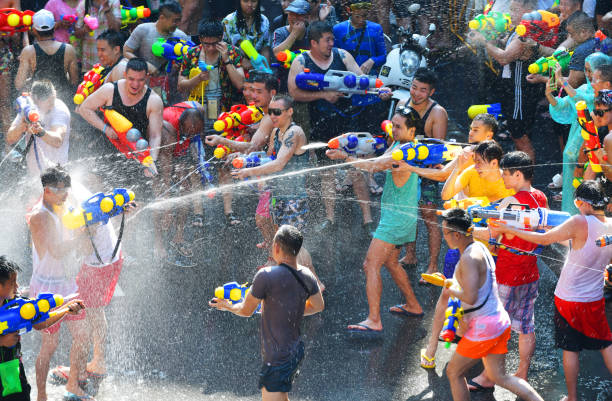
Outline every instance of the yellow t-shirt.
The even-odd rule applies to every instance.
[[[462,171],[457,180],[460,186],[463,187],[463,191],[467,197],[485,196],[492,202],[496,201],[515,194],[514,190],[506,188],[502,178],[496,181],[488,181],[481,178],[473,165]]]

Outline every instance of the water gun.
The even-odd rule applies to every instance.
[[[229,112],[223,112],[218,118],[213,125],[213,128],[218,132],[222,132],[226,133],[233,130],[243,130],[246,126],[254,124],[260,121],[263,117],[263,110],[253,104],[248,106],[239,104],[231,107]]]
[[[251,152],[251,153],[247,155],[242,155],[235,158],[232,162],[233,167],[237,169],[246,168],[250,168],[260,166],[268,163],[276,159],[275,155],[268,156],[266,152],[262,151]]]
[[[449,348],[451,343],[454,339],[456,335],[456,331],[462,318],[464,314],[463,308],[461,306],[461,302],[458,298],[450,297],[448,301],[447,308],[445,312],[445,318],[443,329],[441,333],[441,337],[445,342],[445,347]]]
[[[297,56],[297,55],[302,53],[306,51],[305,49],[301,49],[296,53],[287,49],[283,51],[276,54],[276,58],[279,62],[283,63],[283,67],[287,69],[289,69],[290,68],[293,61]]]
[[[389,120],[384,120],[381,124],[381,128],[383,132],[385,132],[392,140],[393,138],[393,125],[391,121]]]
[[[489,114],[493,115],[497,119],[502,118],[501,103],[492,103],[494,104],[473,105],[468,108],[467,112],[469,119],[474,119],[477,115],[482,114]]]
[[[60,17],[60,21],[69,23],[70,24],[75,24],[78,20],[78,16],[73,14],[61,14]]]
[[[557,41],[560,22],[558,15],[548,11],[542,10],[537,10],[523,15],[520,23],[515,30],[518,35],[522,37],[530,38],[542,45],[548,47],[554,47]]]
[[[605,235],[598,238],[597,238],[595,242],[598,247],[603,247],[607,246],[612,245],[612,235]]]
[[[91,70],[90,70],[84,75],[83,80],[79,85],[77,89],[76,93],[73,98],[73,102],[79,106],[89,95],[95,91],[103,84],[107,74],[104,73],[105,69],[102,65],[98,63],[93,66]]]
[[[459,208],[467,211],[470,207],[477,205],[483,207],[490,205],[490,201],[489,201],[488,197],[482,196],[480,197],[471,197],[459,200],[452,199],[445,201],[443,205],[444,209]]]
[[[387,148],[387,143],[382,137],[373,137],[369,132],[355,132],[351,133],[346,133],[329,140],[327,146],[331,149],[340,149],[351,155],[363,156],[375,154],[376,156],[383,154]]]
[[[573,52],[568,52],[564,50],[557,50],[550,56],[546,57],[542,57],[538,59],[533,63],[528,66],[529,73],[534,74],[547,75],[551,76],[554,74],[557,64],[561,65],[562,70],[567,70],[572,56]]]
[[[452,281],[446,281],[446,277],[441,273],[437,272],[432,274],[426,273],[422,273],[421,276],[423,280],[429,283],[437,286],[444,287],[448,288],[449,287],[453,284]]]
[[[587,153],[590,165],[593,172],[598,173],[603,172],[599,161],[594,151],[601,148],[599,136],[596,128],[589,112],[585,101],[577,101],[576,106],[577,114],[578,118],[578,122],[581,128],[581,134],[584,141],[585,151]]]
[[[201,136],[200,135],[196,135],[190,139],[190,143],[195,147],[197,154],[197,170],[201,177],[201,182],[204,189],[213,189],[213,182],[212,167],[210,164],[210,162],[205,160],[205,152]],[[214,197],[215,193],[211,191],[209,194],[210,198]]]
[[[0,307],[0,335],[17,332],[23,329],[27,332],[31,331],[33,325],[44,322],[55,313],[49,311],[62,305],[64,300],[62,296],[58,294],[46,293],[39,293],[36,299],[25,299],[17,298]]]
[[[97,18],[95,17],[91,17],[90,15],[86,15],[83,20],[85,25],[90,29],[89,35],[94,37],[94,31],[99,28],[99,22]]]
[[[240,43],[240,47],[243,51],[249,58],[254,69],[262,71],[271,74],[273,73],[265,57],[259,54],[249,40],[244,40]]]
[[[324,74],[316,73],[311,73],[309,69],[305,68],[304,72],[296,74],[296,84],[299,89],[310,91],[337,91],[345,94],[346,98],[356,94],[374,94],[378,93],[378,89],[382,87],[383,83],[380,79],[366,75],[356,75],[355,73],[347,71],[329,70]]]
[[[123,188],[115,188],[111,193],[105,194],[101,192],[95,194],[83,202],[79,208],[71,208],[61,216],[61,220],[64,226],[69,229],[76,229],[85,226],[90,226],[98,223],[107,224],[110,218],[123,213],[126,204],[134,200],[135,196],[134,192]]]
[[[510,31],[511,23],[510,15],[506,13],[494,12],[489,12],[487,15],[481,14],[476,17],[468,23],[469,28],[479,32],[488,40],[493,40],[501,34],[505,32]]]
[[[150,9],[143,6],[139,6],[134,8],[125,7],[122,5],[120,5],[121,17],[121,28],[125,28],[129,24],[137,23],[139,19],[142,19],[150,17],[151,13]]]
[[[196,45],[193,42],[175,37],[172,37],[167,39],[159,38],[155,43],[154,42],[151,49],[154,56],[164,58],[168,61],[166,71],[170,72],[173,62],[181,62],[185,56],[189,56],[193,54],[197,51]]]
[[[597,44],[595,48],[597,52],[598,51],[608,54],[610,50],[610,46],[606,44],[604,44],[604,40],[607,39],[607,35],[601,30],[598,30],[595,34],[595,39],[597,40]]]
[[[414,166],[433,165],[439,164],[455,159],[461,151],[461,146],[457,145],[452,145],[436,139],[428,138],[427,143],[414,141],[400,146],[400,147],[392,152],[392,156],[393,160],[400,161],[402,160],[409,164]]]
[[[150,153],[150,147],[147,140],[143,138],[139,130],[135,129],[130,121],[118,112],[108,107],[104,107],[100,109],[104,115],[105,122],[109,124],[118,135],[117,139],[109,139],[114,146],[129,159],[132,158],[137,159],[140,163],[146,167],[155,175],[158,173]]]
[[[31,97],[28,93],[24,93],[15,100],[15,107],[17,114],[21,115],[27,123],[34,123],[39,120],[40,116],[37,106],[33,102]]]
[[[216,298],[220,299],[224,299],[228,301],[233,304],[242,303],[251,289],[251,286],[248,286],[248,282],[241,285],[236,282],[230,282],[216,288],[214,293]],[[261,309],[261,303],[254,312],[259,313]]]
[[[474,206],[468,208],[468,213],[475,219],[483,219],[481,220],[493,219],[501,221],[511,227],[534,230],[540,227],[550,226],[552,227],[560,225],[571,217],[570,213],[551,210],[543,208],[529,208],[529,206],[522,204],[509,204],[506,209],[491,208],[490,205],[486,207]],[[520,206],[525,208],[521,210],[510,209],[513,206]]]
[[[208,84],[208,80],[199,83],[190,93],[188,100],[195,101],[202,101],[205,93],[205,89]],[[189,75],[189,80],[199,75],[203,71],[210,71],[214,69],[214,66],[208,64],[203,61],[198,61],[198,67],[191,68]]]
[[[22,11],[11,8],[2,8],[0,11],[0,35],[12,35],[18,32],[25,32],[29,30],[32,24],[32,18],[35,12],[28,10]]]

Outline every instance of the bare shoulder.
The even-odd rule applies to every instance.
[[[151,91],[147,104],[147,108],[149,112],[158,112],[163,110],[163,102],[161,98],[155,91],[151,90]]]
[[[447,112],[445,108],[439,104],[436,104],[434,108],[432,109],[431,113],[433,117],[440,118],[448,118],[448,116]]]
[[[36,210],[32,212],[31,212],[29,216],[30,218],[29,223],[31,227],[40,227],[44,226],[47,222],[49,218],[49,215],[41,210]]]

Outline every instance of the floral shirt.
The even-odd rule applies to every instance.
[[[239,41],[249,39],[258,52],[261,52],[263,47],[270,47],[270,25],[267,17],[262,14],[261,17],[261,26],[260,31],[256,31],[256,24],[253,24],[248,31],[238,29],[237,24],[237,13],[233,12],[225,17],[222,22],[224,27],[224,41],[232,45],[236,46]]]
[[[108,29],[108,20],[106,14],[100,11],[100,8],[91,4],[88,13],[85,12],[85,0],[81,0],[77,6],[76,11],[78,18],[76,25],[77,28],[81,28],[84,24],[84,16],[87,14],[98,19],[99,26],[97,30],[92,31],[93,35],[87,34],[81,39],[82,59],[82,71],[85,72],[91,69],[93,65],[99,62],[97,54],[96,39],[99,35]],[[117,20],[121,20],[120,1],[118,0],[109,0],[108,2],[114,16]]]
[[[222,93],[221,102],[221,106],[223,110],[229,110],[233,102],[239,95],[238,91],[232,85],[226,66],[221,62],[214,66],[219,69],[220,85]],[[202,46],[198,45],[196,50],[191,57],[184,57],[180,70],[180,74],[185,77],[189,77],[191,69],[198,67],[198,62],[200,58],[200,54],[202,50]],[[235,46],[228,44],[228,53],[230,62],[237,68],[239,68],[241,63],[241,58],[240,54]]]

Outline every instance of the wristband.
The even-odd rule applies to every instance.
[[[35,134],[38,137],[42,137],[47,134],[46,130],[44,128],[43,130]]]
[[[562,85],[562,86],[566,87],[564,86],[568,86],[568,82],[566,81],[564,81]]]
[[[223,65],[227,65],[232,64],[231,60],[226,61],[228,62],[223,62]]]
[[[106,130],[106,129],[108,126],[109,125],[105,123],[103,128],[102,131],[104,135]]]

